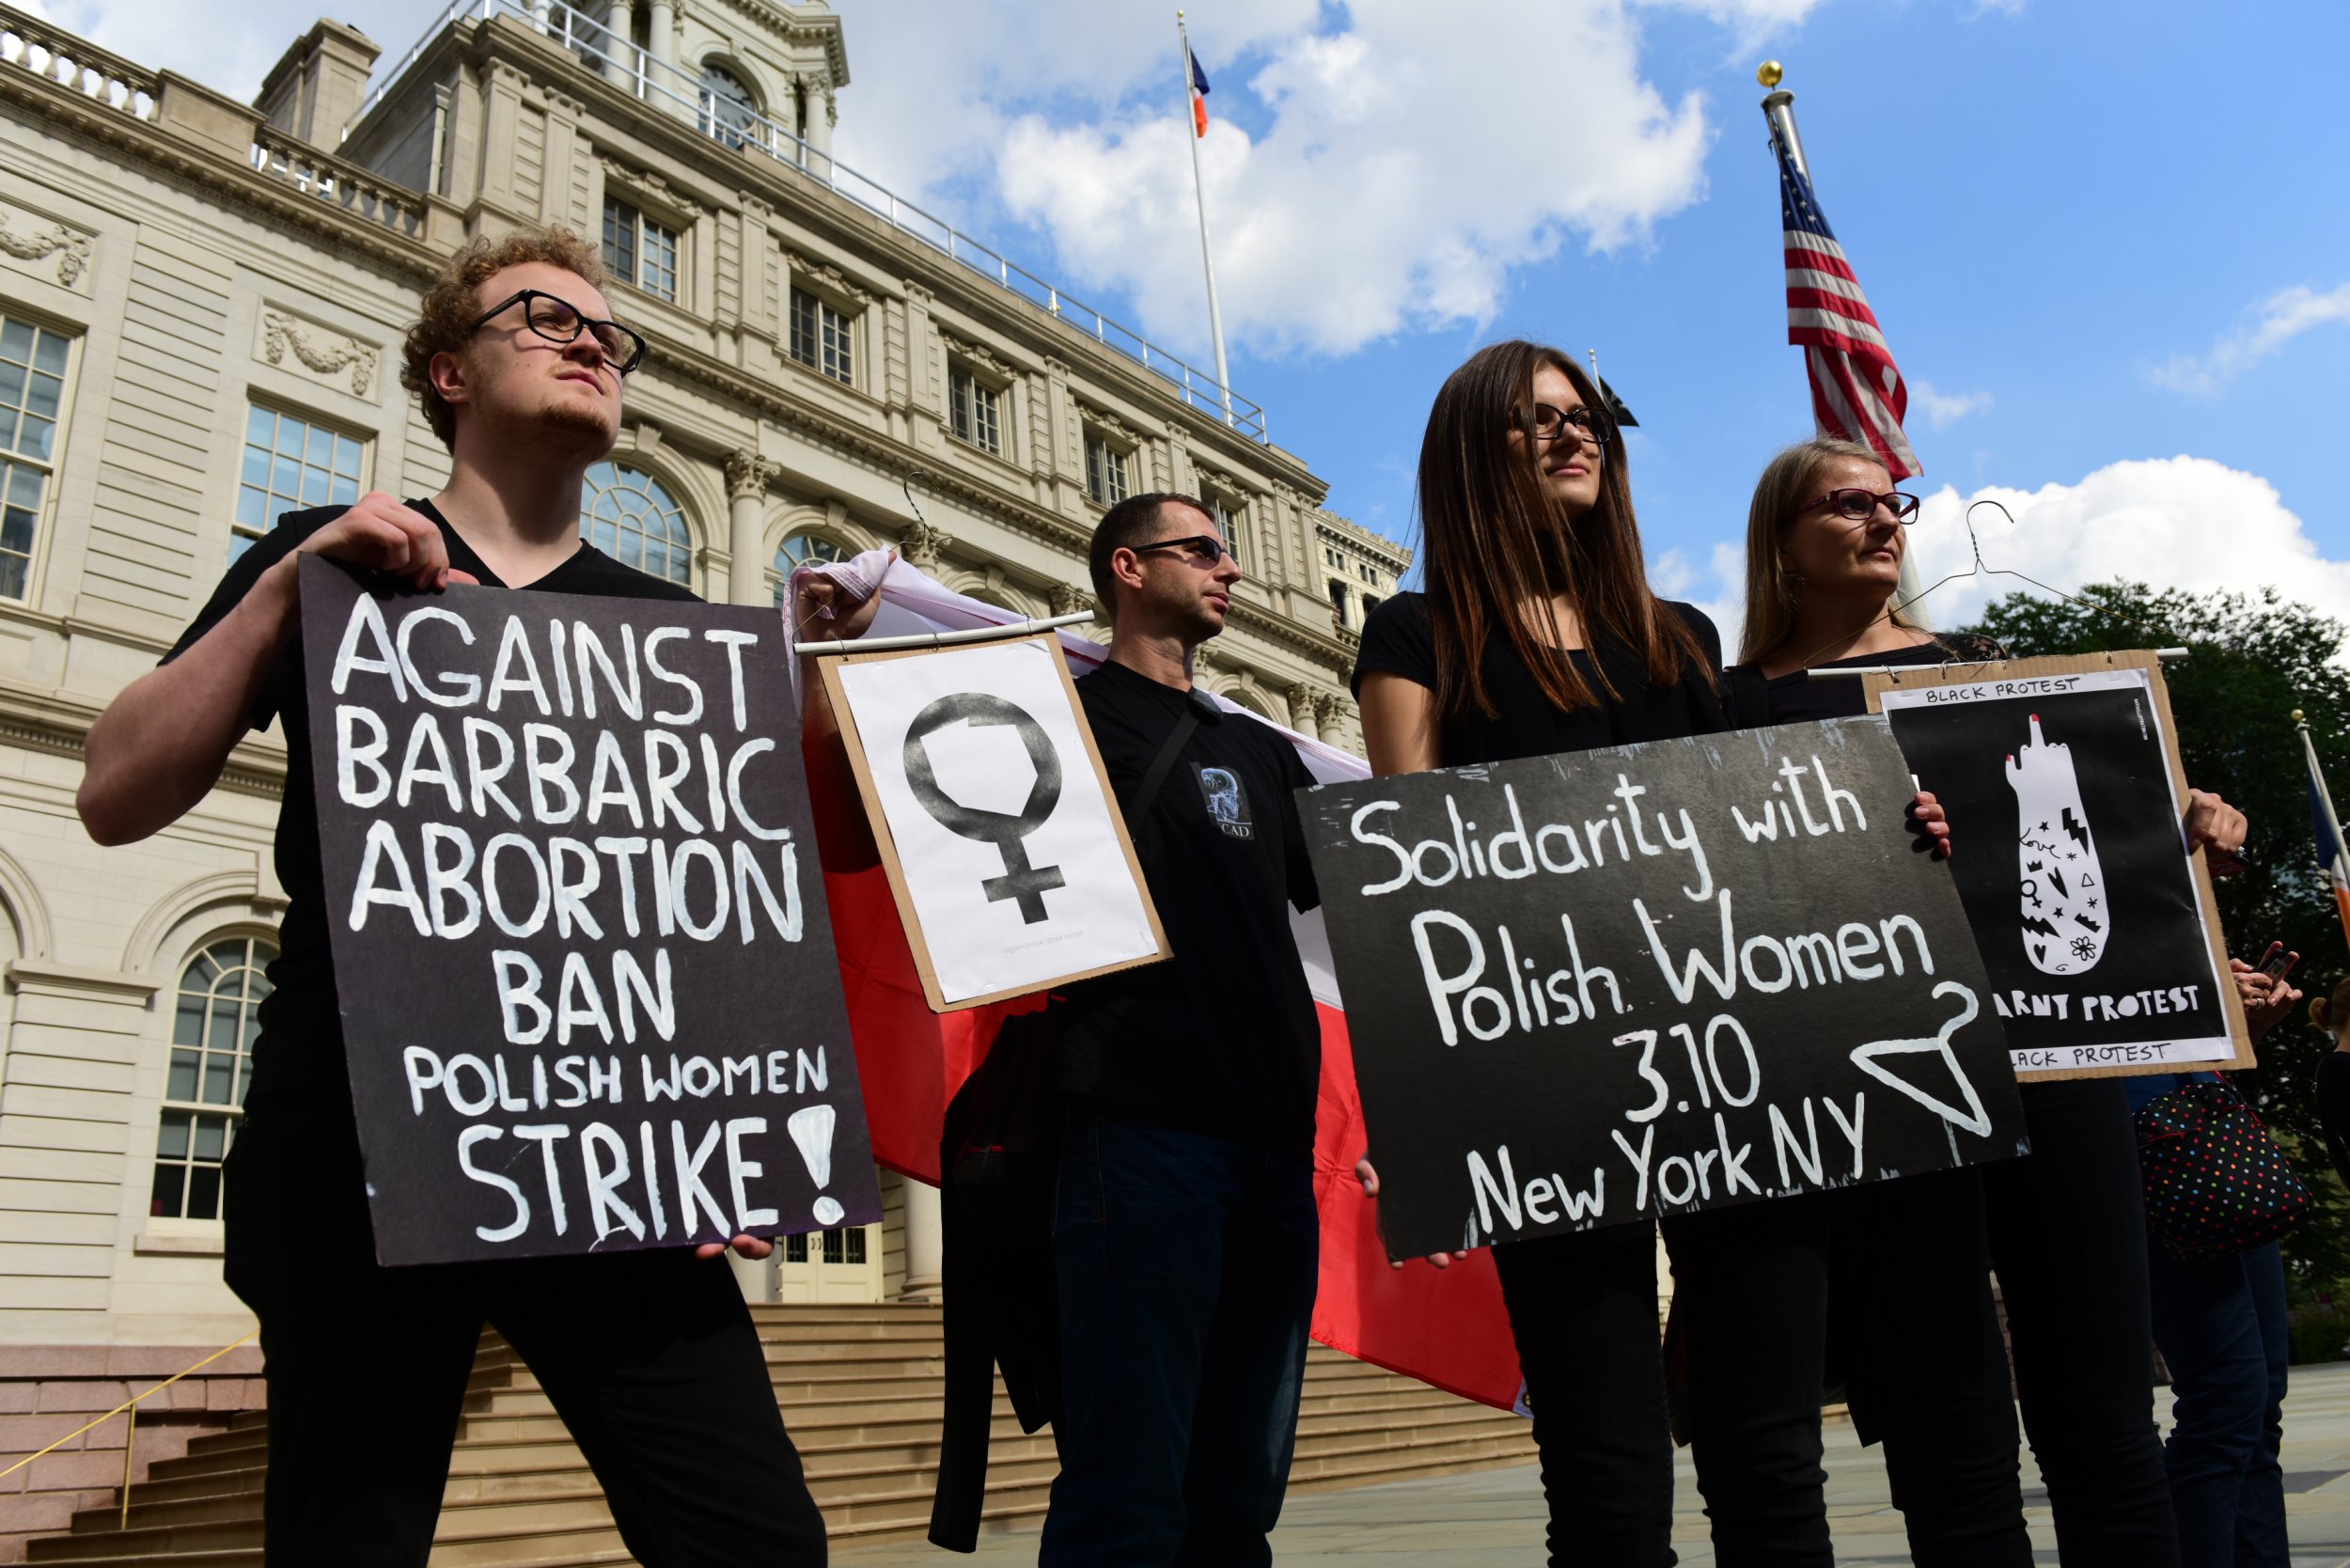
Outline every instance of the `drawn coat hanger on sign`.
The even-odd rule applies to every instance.
[[[2056,599],[2127,623],[2152,635],[2158,641],[2166,632],[2099,601],[2068,593],[2017,570],[1989,566],[1984,560],[1982,543],[1971,519],[1974,510],[1984,506],[1997,510],[2012,527],[2016,521],[2001,502],[1984,497],[1970,504],[1961,517],[1969,540],[1971,563],[1962,571],[1950,572],[1883,612],[1887,618],[1901,614],[1949,584],[1982,577],[2013,577]],[[1806,668],[1807,679],[1824,679],[1883,674],[1898,682],[1905,667],[1899,666],[1875,666]],[[2165,662],[2186,659],[2190,651],[2185,647],[2160,647],[2154,651]],[[1952,661],[1940,667],[1987,667],[2000,660]]]

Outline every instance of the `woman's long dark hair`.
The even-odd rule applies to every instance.
[[[1417,491],[1438,675],[1438,712],[1499,716],[1481,678],[1481,655],[1490,636],[1504,636],[1553,703],[1568,712],[1599,700],[1564,650],[1549,598],[1562,593],[1574,607],[1594,652],[1601,635],[1611,636],[1638,655],[1654,684],[1676,682],[1691,663],[1705,670],[1706,656],[1689,627],[1662,607],[1648,585],[1621,440],[1606,444],[1597,504],[1579,519],[1568,516],[1546,487],[1530,427],[1535,374],[1546,364],[1565,373],[1595,417],[1606,417],[1606,406],[1584,373],[1561,351],[1514,339],[1483,348],[1449,376],[1435,398],[1422,441]],[[1514,451],[1506,436],[1513,427],[1528,436]],[[1601,687],[1618,697],[1595,657]]]

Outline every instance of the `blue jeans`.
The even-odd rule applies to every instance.
[[[1318,1264],[1319,1233],[1309,1150],[1281,1156],[1219,1137],[1073,1114],[1064,1132],[1053,1236],[1064,1370],[1063,1412],[1055,1431],[1061,1462],[1040,1549],[1040,1568],[1146,1568],[1162,1564],[1246,1568],[1272,1562],[1268,1536],[1278,1517],[1292,1455]]]
[[[2284,1275],[2279,1247],[2272,1243],[2233,1258],[2191,1262],[2172,1258],[2157,1243],[2149,1247],[2154,1337],[2173,1377],[2174,1424],[2163,1453],[2179,1529],[2184,1568],[2287,1568],[2289,1558],[2280,1449],[2290,1351]]]

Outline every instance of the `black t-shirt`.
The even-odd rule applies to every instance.
[[[299,634],[290,637],[269,672],[250,720],[257,730],[282,716],[288,749],[287,777],[274,844],[275,868],[289,902],[280,929],[280,956],[267,968],[274,991],[260,1005],[245,1112],[274,1125],[353,1126],[329,941],[302,651]],[[202,611],[164,656],[164,664],[180,656],[228,614],[271,566],[349,509],[328,507],[288,513],[231,565]],[[584,542],[574,554],[528,588],[535,591],[696,602],[692,591],[630,568]],[[506,587],[428,500],[405,503],[440,525],[451,565],[491,587]]]
[[[1857,676],[1811,680],[1806,668],[1774,679],[1764,677],[1756,665],[1740,665],[1727,672],[1732,727],[1748,729],[1856,716],[1866,714],[1865,680]],[[1996,640],[1974,634],[1945,634],[1910,648],[1823,662],[1815,668],[1933,666],[1956,662],[1977,662],[2006,659],[2006,651]]]
[[[2314,1101],[2323,1131],[2334,1166],[2345,1183],[2350,1183],[2350,1053],[2336,1049],[2324,1056],[2317,1072]]]
[[[1203,715],[1142,818],[1126,823],[1173,958],[1077,983],[1065,994],[1062,1058],[1064,1087],[1105,1116],[1209,1134],[1304,1158],[1313,1145],[1320,1067],[1320,1033],[1314,1004],[1289,927],[1287,906],[1309,910],[1320,902],[1292,791],[1315,782],[1292,745],[1271,727],[1244,714]],[[1135,793],[1192,698],[1115,662],[1104,664],[1075,685],[1114,790],[1123,803]]]
[[[1505,636],[1488,637],[1480,669],[1497,717],[1468,711],[1443,718],[1439,740],[1440,765],[1449,766],[1542,756],[1720,731],[1729,727],[1719,688],[1720,640],[1710,619],[1693,605],[1667,601],[1662,606],[1688,626],[1706,653],[1707,668],[1685,667],[1679,682],[1652,686],[1642,658],[1613,637],[1598,638],[1596,652],[1578,649],[1569,655],[1599,701],[1568,712],[1555,706]],[[1364,675],[1376,671],[1397,675],[1435,691],[1438,687],[1437,657],[1427,599],[1418,592],[1400,594],[1381,604],[1366,622],[1352,684],[1358,695]],[[1603,670],[1618,695],[1610,698],[1597,678]]]

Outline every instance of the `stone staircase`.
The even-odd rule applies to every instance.
[[[776,1394],[838,1546],[921,1536],[928,1525],[941,1414],[943,1338],[936,1306],[754,1306]],[[533,1376],[499,1339],[485,1335],[473,1371],[431,1561],[437,1568],[572,1568],[630,1562],[597,1483]],[[1315,1346],[1309,1357],[1292,1490],[1329,1489],[1526,1462],[1533,1457],[1529,1424]],[[259,1568],[267,1415],[258,1412],[237,1417],[227,1433],[193,1441],[185,1457],[162,1462],[133,1491],[127,1529],[116,1502],[74,1516],[70,1532],[32,1540],[28,1561],[84,1565],[174,1563],[195,1568]],[[1057,1466],[1049,1431],[1024,1437],[998,1392],[984,1527],[996,1530],[1041,1519]]]

